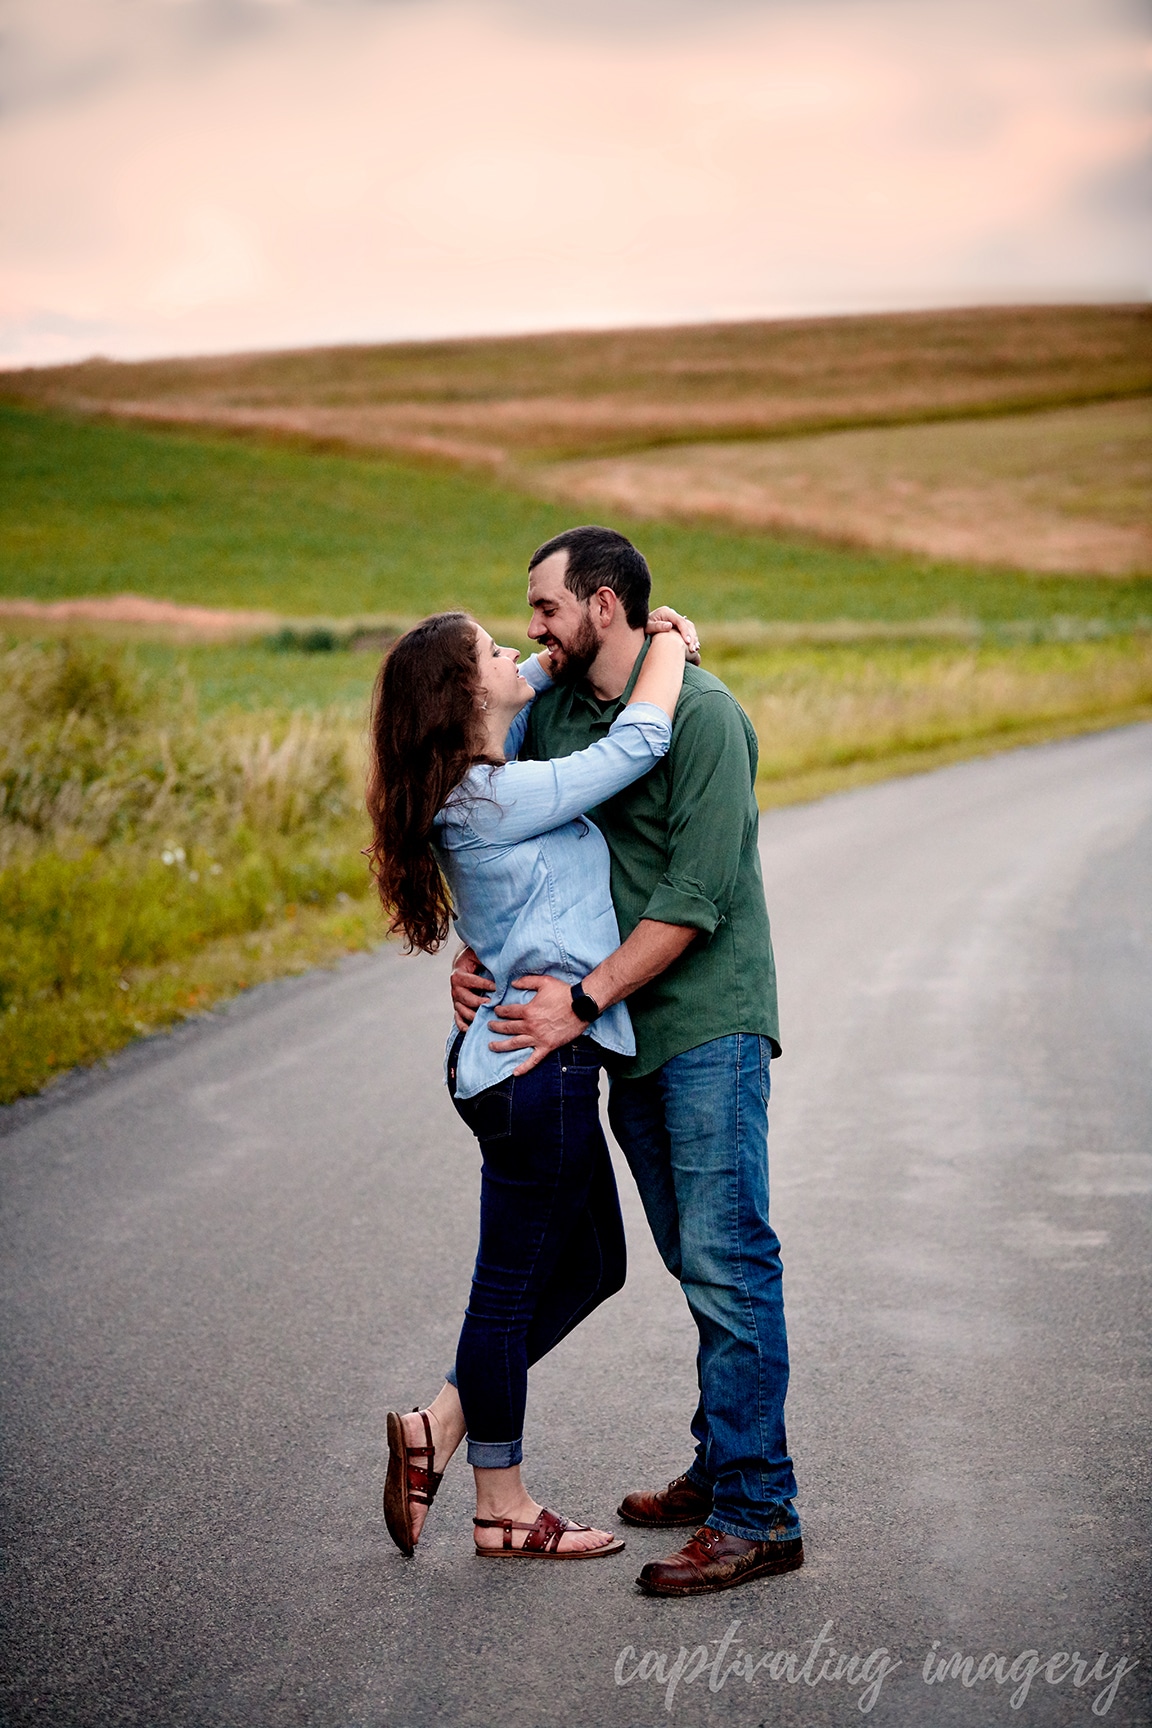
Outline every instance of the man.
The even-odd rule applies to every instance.
[[[589,813],[608,841],[621,946],[577,986],[538,976],[514,981],[536,993],[528,1003],[503,1007],[492,1047],[532,1049],[524,1068],[581,1034],[588,1022],[614,1002],[628,998],[638,1055],[612,1075],[608,1116],[635,1178],[661,1257],[681,1284],[698,1329],[699,1404],[691,1425],[697,1451],[688,1471],[660,1491],[628,1494],[618,1512],[633,1525],[696,1530],[679,1553],[645,1566],[637,1582],[651,1595],[699,1595],[803,1564],[783,1410],[789,1372],[778,1240],[768,1221],[767,1109],[770,1057],[779,1053],[774,965],[757,848],[756,741],[751,725],[724,684],[696,666],[687,667],[669,755],[644,779]],[[646,650],[650,575],[644,558],[623,536],[601,527],[572,528],[539,548],[529,564],[530,637],[550,649],[556,683],[535,702],[522,756],[542,760],[571,754],[603,736],[629,696]],[[457,1014],[466,1023],[485,998],[475,956],[466,949],[452,977]]]

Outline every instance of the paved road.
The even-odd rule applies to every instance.
[[[651,1602],[633,1591],[634,1572],[668,1540],[634,1531],[620,1559],[581,1567],[479,1567],[471,1557],[466,1471],[457,1464],[413,1563],[390,1547],[379,1511],[384,1411],[431,1396],[451,1355],[474,1243],[478,1161],[437,1083],[446,966],[387,953],[253,994],[218,1017],[127,1053],[106,1073],[4,1114],[3,1375],[10,1723],[220,1728],[624,1728],[850,1724],[873,1697],[872,1721],[903,1724],[1087,1723],[1115,1681],[1112,1724],[1149,1721],[1147,1375],[1141,1353],[1152,1164],[1152,727],[1007,755],[769,816],[762,842],[781,965],[787,1053],[775,1072],[772,1203],[785,1246],[795,1373],[789,1413],[810,1557],[803,1572],[702,1602]],[[622,1490],[663,1481],[684,1466],[692,1338],[679,1292],[659,1267],[626,1182],[632,1262],[628,1287],[534,1374],[527,1446],[532,1486],[573,1515],[608,1519]],[[924,1684],[923,1663],[935,1655],[1003,1656],[1000,1672]],[[1019,1699],[1031,1660],[1079,1650],[1099,1671],[1057,1662]],[[838,1679],[835,1651],[862,1659]]]

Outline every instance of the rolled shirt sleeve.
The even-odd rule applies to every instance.
[[[739,871],[749,823],[749,789],[757,771],[744,722],[736,703],[726,691],[716,690],[697,700],[683,716],[676,743],[676,770],[671,779],[668,815],[668,852],[666,868],[641,916],[647,920],[695,928],[710,936],[727,917]]]

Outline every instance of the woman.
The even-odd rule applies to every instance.
[[[517,763],[533,694],[548,684],[546,656],[532,657],[520,673],[515,650],[500,647],[464,612],[432,616],[396,642],[382,665],[374,696],[369,804],[375,831],[369,854],[390,925],[413,948],[435,952],[454,924],[494,980],[491,1007],[527,996],[509,983],[521,975],[549,973],[578,985],[619,943],[605,841],[581,813],[631,784],[666,753],[683,676],[686,639],[662,617],[630,700],[604,739],[565,760]],[[590,1559],[620,1552],[623,1541],[549,1512],[531,1498],[519,1475],[528,1369],[625,1281],[625,1247],[615,1182],[598,1112],[599,1072],[606,1053],[634,1054],[632,1028],[622,1002],[603,1013],[579,1039],[517,1075],[525,1053],[491,1051],[486,1014],[451,1042],[446,1073],[456,1109],[480,1142],[482,1162],[480,1244],[454,1369],[427,1410],[387,1415],[389,1461],[384,1500],[387,1527],[402,1552],[411,1557],[445,1467],[466,1433],[476,1486],[475,1547],[481,1557]]]

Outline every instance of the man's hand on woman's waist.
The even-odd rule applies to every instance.
[[[547,976],[529,975],[512,980],[514,987],[536,992],[528,1003],[502,1003],[497,1018],[489,1022],[490,1029],[502,1036],[488,1045],[496,1052],[530,1048],[532,1056],[513,1071],[517,1076],[527,1072],[557,1048],[584,1035],[588,1027],[573,1011],[571,985]],[[583,980],[583,988],[602,1011],[622,1000],[663,972],[682,955],[699,932],[698,928],[642,920],[624,943]],[[453,1000],[458,1001],[454,982]]]

